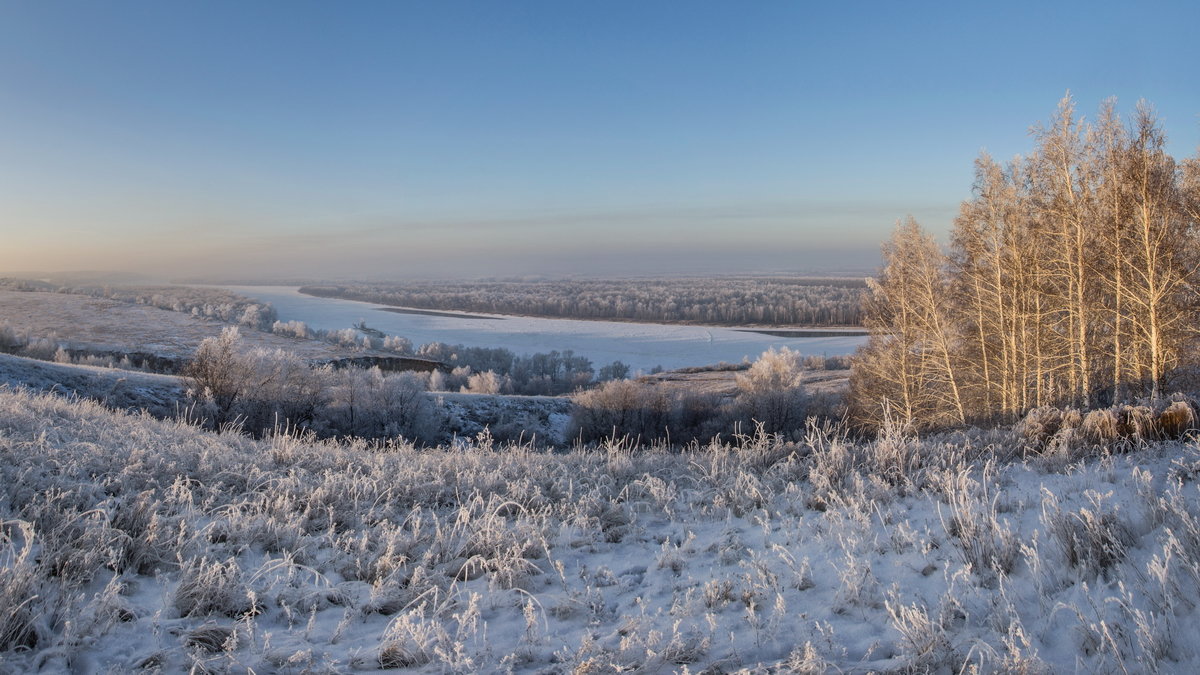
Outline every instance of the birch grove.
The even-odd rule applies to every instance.
[[[1085,408],[1143,398],[1158,399],[1194,370],[1200,293],[1200,232],[1200,157],[1177,163],[1165,150],[1165,135],[1151,108],[1141,103],[1128,123],[1122,121],[1112,100],[1103,105],[1094,123],[1081,119],[1068,96],[1048,123],[1034,128],[1034,150],[1003,165],[985,154],[976,161],[973,196],[962,204],[945,254],[910,218],[883,248],[884,264],[878,279],[872,281],[864,312],[873,336],[856,356],[850,401],[853,417],[867,429],[892,422],[917,430],[949,427],[969,422],[1008,421],[1035,407],[1046,405]]]

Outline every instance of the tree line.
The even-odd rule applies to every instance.
[[[594,280],[373,283],[301,287],[301,293],[430,310],[451,310],[546,317],[724,325],[766,324],[771,325],[810,325],[814,326],[861,325],[861,297],[866,285],[864,278],[816,278],[733,277],[709,278]]]
[[[976,162],[972,197],[961,204],[946,252],[911,218],[900,224],[883,250],[884,263],[878,278],[870,280],[863,318],[874,334],[854,359],[850,403],[854,419],[867,428],[892,420],[918,430],[1013,419],[1039,406],[1088,408],[1146,398],[1158,401],[1168,389],[1186,387],[1196,365],[1197,320],[1200,316],[1200,157],[1177,162],[1166,150],[1165,133],[1151,108],[1143,102],[1127,123],[1118,114],[1114,100],[1104,102],[1094,123],[1081,119],[1068,95],[1049,122],[1034,128],[1034,151],[1003,164],[983,153]]]
[[[226,290],[212,287],[83,285],[79,286],[59,286],[53,289],[55,292],[85,295],[133,304],[146,305],[234,324],[248,328],[269,331],[278,318],[276,311],[269,303],[261,303]]]

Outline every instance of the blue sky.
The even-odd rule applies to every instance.
[[[1048,118],[1067,89],[1087,116],[1109,95],[1126,111],[1141,97],[1156,105],[1177,157],[1193,155],[1200,144],[1200,3],[596,2],[0,2],[0,270],[122,269],[169,275],[479,276],[485,274],[629,274],[870,269],[895,220],[911,213],[935,232],[944,232],[971,186],[972,162],[982,149],[1002,159],[1030,150],[1029,126]]]

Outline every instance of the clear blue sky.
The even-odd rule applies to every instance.
[[[933,230],[944,233],[972,181],[972,162],[982,149],[1004,159],[1029,150],[1028,127],[1047,118],[1068,88],[1089,117],[1103,98],[1115,95],[1126,112],[1142,97],[1157,106],[1177,157],[1193,155],[1200,140],[1200,2],[1142,2],[447,2],[76,2],[0,1],[0,271],[120,268],[164,274],[301,274],[380,277],[532,273],[639,274],[717,271],[815,271],[871,267],[895,220],[911,213]]]

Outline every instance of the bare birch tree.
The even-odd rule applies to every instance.
[[[1170,373],[1190,354],[1194,364],[1200,315],[1200,156],[1178,164],[1165,151],[1165,137],[1152,111],[1142,103],[1128,128],[1121,121],[1113,101],[1105,101],[1095,124],[1076,118],[1073,101],[1066,97],[1049,123],[1036,128],[1034,153],[1003,166],[983,154],[976,163],[973,193],[956,218],[948,257],[911,219],[900,225],[884,249],[884,267],[872,283],[864,312],[873,337],[855,357],[851,386],[851,410],[866,427],[878,425],[888,413],[915,430],[959,424],[969,420],[1012,419],[1041,404],[1085,406],[1137,396],[1162,397]]]
[[[1185,191],[1174,161],[1164,150],[1165,137],[1151,109],[1143,103],[1139,105],[1136,118],[1130,131],[1130,141],[1126,156],[1124,182],[1129,192],[1130,235],[1127,249],[1119,259],[1128,266],[1129,282],[1125,285],[1137,365],[1153,399],[1160,397],[1167,372],[1176,363],[1188,329],[1194,327],[1196,280],[1195,221],[1189,218]]]
[[[923,232],[914,219],[910,218],[898,225],[891,240],[883,246],[884,266],[879,278],[870,282],[867,315],[871,317],[872,338],[856,358],[856,377],[852,378],[852,405],[868,424],[878,424],[890,413],[905,425],[915,429],[965,422],[965,410],[956,372],[956,330],[949,316],[950,300],[945,258],[932,238]]]

